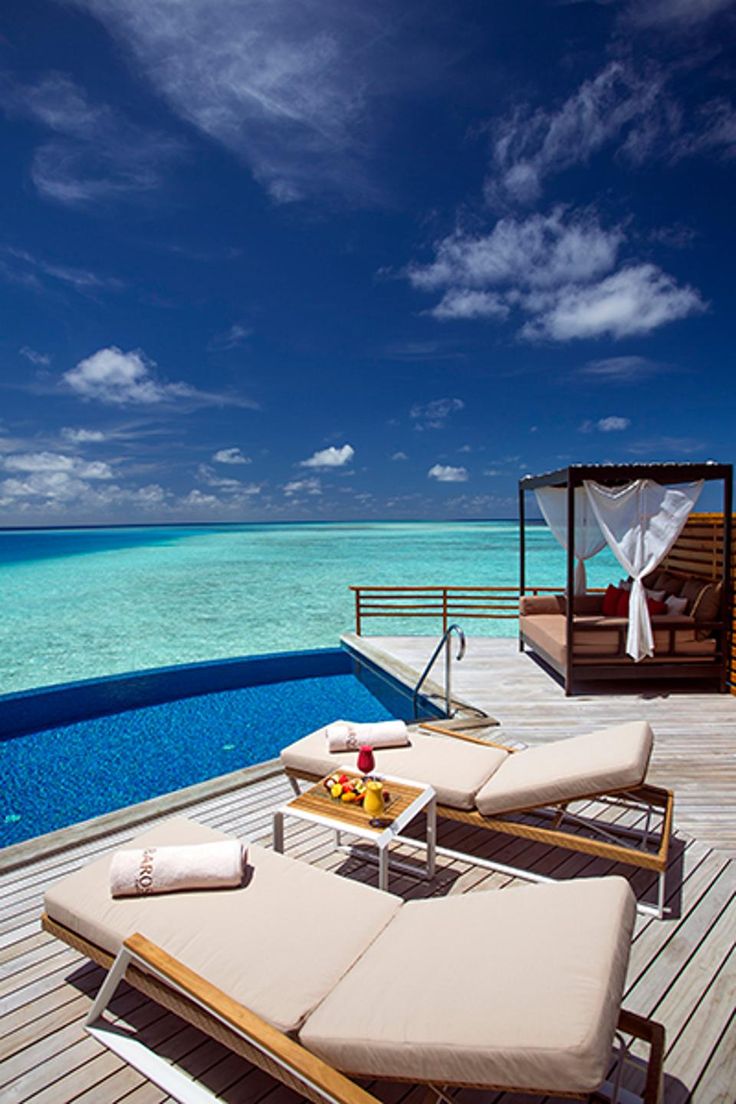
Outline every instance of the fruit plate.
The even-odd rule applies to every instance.
[[[362,775],[343,772],[337,772],[322,780],[311,790],[312,794],[332,807],[339,807],[363,814],[368,820],[375,814],[365,813],[362,802],[362,796],[365,791],[365,780]],[[383,813],[378,815],[385,816],[390,815],[391,810],[398,800],[399,794],[391,791],[387,784],[384,794]]]

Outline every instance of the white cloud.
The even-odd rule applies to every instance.
[[[209,508],[221,506],[220,500],[214,495],[204,493],[196,489],[192,489],[186,496],[181,499],[181,504],[186,507],[203,508]]]
[[[447,482],[454,483],[467,481],[469,477],[466,468],[461,466],[453,466],[449,465],[435,464],[428,471],[427,476],[440,482]]]
[[[51,363],[51,359],[50,355],[41,353],[27,346],[23,346],[19,350],[20,355],[36,366],[41,367],[46,367]]]
[[[49,73],[36,82],[23,85],[7,78],[0,88],[0,101],[10,114],[28,116],[47,128],[54,135],[38,147],[32,160],[31,175],[38,192],[45,198],[70,206],[77,206],[149,193],[160,186],[164,171],[182,152],[181,143],[162,134],[150,131],[134,123],[106,105],[94,105],[76,83],[62,73]]]
[[[497,294],[482,291],[466,289],[457,289],[446,292],[441,301],[427,313],[440,320],[461,319],[499,318],[504,319],[509,315],[509,308]]]
[[[523,327],[521,335],[531,340],[546,339],[556,341],[607,336],[617,339],[646,334],[667,323],[703,312],[707,308],[697,290],[689,286],[679,286],[674,279],[652,264],[630,265],[599,282],[586,287],[571,287],[563,289],[547,309],[541,309],[535,318]]]
[[[7,471],[27,473],[63,473],[87,480],[111,479],[113,475],[111,467],[106,463],[99,461],[86,461],[78,457],[49,452],[11,454],[4,457],[0,464]]]
[[[702,312],[707,308],[696,288],[680,285],[654,264],[629,264],[613,273],[625,236],[622,228],[603,229],[593,212],[569,213],[559,205],[548,215],[534,214],[524,219],[502,218],[488,234],[469,234],[459,231],[435,244],[435,259],[426,265],[410,264],[405,273],[414,286],[427,292],[447,289],[440,303],[433,311],[436,317],[451,317],[450,306],[478,293],[490,294],[493,304],[505,304],[506,313],[517,309],[529,318],[519,331],[523,339],[560,341],[607,336],[615,339],[645,334],[669,322]],[[501,320],[504,312],[494,308],[488,315]],[[453,317],[473,317],[460,309]]]
[[[290,202],[318,192],[337,192],[366,197],[373,193],[363,165],[372,142],[372,100],[383,103],[392,83],[407,81],[413,60],[403,52],[401,70],[385,61],[396,56],[395,36],[409,17],[382,0],[355,5],[339,0],[308,0],[295,6],[292,0],[234,0],[213,4],[211,0],[69,0],[98,18],[135,58],[136,67],[184,120],[244,159],[275,202]]]
[[[305,479],[292,481],[285,484],[283,488],[284,493],[287,497],[291,497],[304,494],[312,496],[318,496],[322,494],[320,480],[315,477]]]
[[[139,350],[124,352],[115,345],[98,350],[62,375],[63,385],[83,399],[97,401],[109,405],[157,405],[184,403],[191,407],[213,405],[218,406],[233,405],[246,408],[257,408],[257,404],[250,400],[237,396],[206,392],[182,382],[168,382],[158,379],[154,373],[155,364]]]
[[[105,434],[101,431],[82,428],[65,427],[60,431],[63,438],[73,444],[99,443],[106,440]]]
[[[415,429],[442,429],[451,415],[464,409],[465,405],[464,401],[456,397],[448,397],[429,401],[425,403],[415,403],[410,410],[410,417],[415,423]]]
[[[228,496],[233,495],[243,498],[251,497],[260,493],[262,488],[260,484],[252,483],[246,484],[237,479],[218,476],[210,466],[205,464],[200,464],[197,473],[198,479],[210,486],[225,492]]]
[[[124,352],[114,345],[100,350],[79,362],[76,367],[63,374],[63,380],[70,389],[83,398],[114,405],[135,404],[155,404],[185,397],[191,397],[194,389],[183,383],[159,383],[152,374],[152,366],[139,351]]]
[[[402,451],[398,451],[391,455],[391,461],[405,461],[409,458],[406,453]]]
[[[648,358],[638,355],[629,355],[597,359],[589,361],[579,369],[579,374],[601,382],[630,382],[648,377],[663,371],[665,366]]]
[[[522,203],[533,203],[540,198],[544,178],[574,165],[588,161],[592,154],[617,137],[631,123],[657,110],[664,78],[652,72],[642,79],[630,67],[619,61],[612,61],[592,79],[586,81],[556,110],[539,109],[532,111],[518,108],[498,125],[493,148],[493,171],[486,181],[486,195],[490,202],[509,199]]]
[[[213,461],[223,464],[236,465],[242,465],[251,463],[251,458],[244,455],[239,447],[230,447],[217,450],[212,457]]]
[[[630,427],[631,421],[629,418],[620,416],[608,416],[601,419],[597,422],[597,429],[603,432],[622,431]]]
[[[355,452],[351,445],[346,444],[340,447],[331,446],[317,451],[309,458],[300,462],[301,467],[320,469],[327,469],[341,467],[347,464],[353,459]]]
[[[99,275],[91,271],[49,261],[25,250],[7,246],[0,246],[0,274],[6,281],[18,284],[39,292],[53,288],[59,283],[83,295],[92,296],[101,291],[120,291],[124,286],[123,282],[116,278]],[[37,366],[44,366],[51,362],[49,358],[25,346],[19,352]]]
[[[526,289],[551,289],[564,284],[589,281],[610,270],[615,263],[624,236],[622,228],[604,230],[592,213],[568,214],[563,206],[557,206],[547,215],[535,214],[521,220],[510,217],[501,218],[489,233],[477,235],[458,231],[435,244],[435,259],[427,265],[411,264],[405,272],[413,286],[423,291],[437,291],[447,287],[455,295],[485,288],[514,286]]]
[[[251,336],[253,332],[252,328],[243,325],[239,323],[234,323],[228,330],[215,336],[210,343],[210,349],[230,350],[240,346]]]

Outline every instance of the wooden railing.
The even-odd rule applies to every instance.
[[[724,536],[723,513],[697,513],[690,516],[674,547],[662,562],[661,567],[678,573],[698,576],[710,581],[717,581],[723,579]],[[731,551],[730,577],[731,583],[730,608],[724,611],[727,630],[726,646],[729,650],[727,679],[732,693],[736,694],[736,605],[733,600],[736,587],[736,544]],[[734,515],[732,528],[736,533],[736,515]]]
[[[364,621],[369,618],[440,618],[443,632],[453,620],[473,618],[513,619],[518,617],[520,591],[518,586],[383,586],[350,586],[355,596],[355,633],[361,635]],[[559,592],[559,588],[526,586],[525,593],[533,595]]]

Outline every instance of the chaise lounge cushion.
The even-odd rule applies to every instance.
[[[431,736],[411,731],[411,746],[380,749],[375,754],[377,772],[432,785],[437,793],[438,803],[456,808],[468,810],[474,807],[475,796],[484,784],[510,756],[502,749],[461,741],[451,737]],[[324,729],[319,729],[281,751],[281,759],[285,767],[299,772],[321,777],[342,766],[357,769],[357,752],[331,754],[327,749]]]
[[[318,869],[250,843],[243,888],[112,900],[109,889],[110,854],[67,877],[48,890],[45,903],[48,916],[109,953],[117,953],[123,940],[137,931],[284,1032],[295,1031],[403,904],[397,897]],[[210,842],[229,837],[187,819],[175,817],[136,839],[135,846]]]
[[[511,756],[499,771],[485,784],[476,797],[477,808],[483,815],[493,815],[548,804],[552,805],[579,797],[635,787],[644,781],[653,745],[653,734],[648,722],[630,722],[618,726],[528,749]]]
[[[635,913],[634,897],[627,882],[619,878],[603,878],[407,903],[303,1026],[299,1039],[307,1048],[346,1073],[537,1090],[589,1093],[603,1081],[611,1058],[611,1043],[623,990]]]

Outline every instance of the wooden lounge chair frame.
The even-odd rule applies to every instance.
[[[204,1085],[192,1080],[126,1031],[115,1028],[103,1015],[122,980],[242,1057],[314,1104],[382,1104],[377,1098],[358,1085],[351,1074],[338,1071],[158,947],[137,932],[127,939],[116,957],[43,914],[41,927],[109,971],[90,1009],[85,1026],[96,1039],[182,1104],[211,1104],[216,1098]],[[632,1097],[644,1104],[660,1104],[662,1097],[665,1032],[661,1024],[621,1009],[617,1032],[645,1042],[650,1048],[642,1097]],[[623,1063],[630,1059],[628,1044],[621,1038],[622,1049],[616,1078],[595,1091],[594,1098],[602,1094],[614,1104],[618,1100]],[[446,1091],[455,1088],[480,1088],[460,1082],[437,1084],[417,1081],[428,1086],[438,1103],[453,1104]],[[544,1094],[544,1090],[490,1085],[482,1089]],[[591,1095],[555,1091],[553,1096],[581,1100],[591,1099]],[[384,1080],[395,1082],[401,1079],[392,1076]]]
[[[638,787],[579,795],[573,802],[591,800],[640,810],[645,813],[645,824],[642,830],[605,823],[571,813],[568,807],[574,800],[555,806],[528,806],[506,812],[501,816],[486,816],[476,810],[463,810],[437,803],[437,816],[479,828],[585,854],[613,862],[627,864],[657,874],[657,904],[637,902],[637,911],[663,920],[665,913],[666,874],[673,820],[674,793],[645,783]],[[436,853],[450,859],[472,862],[481,867],[535,882],[548,883],[556,880],[524,868],[516,867],[436,844]],[[488,747],[500,748],[511,755],[517,750],[493,741],[485,740],[432,723],[423,723],[421,728],[435,733]],[[285,766],[284,771],[298,795],[300,781],[316,783],[321,776]],[[656,850],[650,850],[652,814],[661,817],[661,825]],[[561,828],[565,820],[596,834],[597,839]],[[514,818],[522,815],[550,818],[549,828]],[[422,841],[412,838],[404,842],[422,848]],[[396,836],[400,843],[404,837]]]

